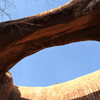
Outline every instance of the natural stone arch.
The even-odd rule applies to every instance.
[[[60,84],[49,87],[44,88],[32,87],[34,88],[21,87],[13,86],[12,79],[10,75],[11,74],[5,73],[11,68],[19,61],[25,57],[32,54],[37,52],[42,49],[54,46],[67,44],[69,43],[81,41],[91,40],[100,41],[100,0],[72,0],[72,1],[60,7],[29,17],[17,20],[0,23],[0,75],[0,99],[3,100],[32,100],[30,99],[37,100],[52,100],[83,100],[81,99],[88,100],[99,100],[100,96],[100,92],[99,77],[100,72],[98,71],[85,77],[71,81],[71,82]],[[8,95],[3,95],[6,93]],[[29,90],[29,92],[26,91]],[[7,91],[4,90],[9,90]]]

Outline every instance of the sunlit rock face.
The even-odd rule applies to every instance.
[[[10,94],[10,96],[8,100],[96,100],[100,100],[100,81],[99,83],[100,75],[100,71],[96,71],[96,72],[81,77],[64,83],[58,84],[52,85],[54,86],[42,87],[29,87],[17,86],[13,86],[12,91]],[[7,100],[8,99],[1,99],[3,100]]]
[[[18,61],[27,56],[37,52],[41,50],[42,49],[54,46],[67,44],[69,43],[81,41],[91,40],[100,41],[100,11],[99,7],[100,8],[99,4],[100,0],[72,0],[72,2],[67,5],[57,8],[53,10],[49,11],[33,16],[29,18],[23,18],[23,19],[0,23],[0,100],[100,100],[100,71],[85,77],[65,83],[52,86],[48,87],[39,88],[37,87],[29,88],[27,87],[13,86],[13,82],[11,76],[7,71],[13,67]],[[98,5],[97,7],[97,3],[98,1]],[[18,28],[22,28],[21,30]],[[7,72],[6,74],[4,73]],[[82,99],[85,98],[87,99]]]
[[[8,71],[6,74],[1,77],[0,82],[0,100],[8,100],[9,96],[13,86],[13,83],[11,75]]]
[[[56,84],[52,86],[46,87],[28,87],[18,86],[14,86],[13,83],[12,79],[11,74],[7,72],[0,80],[0,100],[99,100],[100,96],[100,81],[99,83],[100,75],[100,71],[97,71],[95,72],[82,77],[75,79],[71,81],[59,84]]]

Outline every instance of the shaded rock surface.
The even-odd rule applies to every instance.
[[[29,17],[24,18],[17,20],[0,23],[0,100],[100,100],[100,71],[91,74],[75,80],[60,84],[48,87],[27,87],[15,86],[13,85],[11,76],[8,72],[15,64],[25,57],[35,53],[45,48],[51,47],[54,46],[62,45],[74,42],[92,40],[96,41],[100,41],[100,0],[72,0],[72,1],[62,6],[42,13]]]

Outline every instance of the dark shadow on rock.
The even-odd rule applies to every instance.
[[[21,94],[17,86],[14,86],[8,100],[28,100],[30,99],[21,98]]]
[[[20,99],[17,100],[29,100],[31,99],[20,98]]]
[[[76,98],[71,100],[100,100],[100,90],[95,92],[94,92],[82,97]]]

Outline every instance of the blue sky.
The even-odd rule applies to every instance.
[[[14,84],[24,86],[47,86],[68,81],[87,74],[95,71],[100,69],[100,42],[92,41],[86,41],[84,42],[73,43],[66,45],[62,46],[58,46],[45,49],[32,55],[25,58],[16,64],[10,71],[13,77],[14,83]],[[11,15],[12,19],[17,19],[22,18],[27,16],[31,16],[38,13],[42,12],[49,9],[55,8],[69,1],[70,0],[14,0],[14,2],[12,6],[8,9],[7,8],[7,12]],[[0,21],[2,20],[5,21],[9,19],[5,16],[3,16],[3,17]]]

